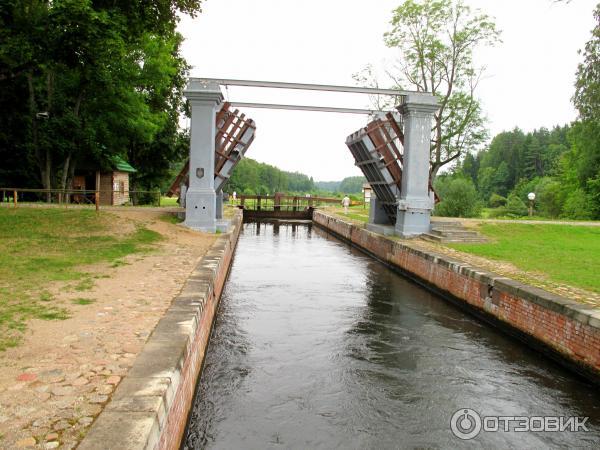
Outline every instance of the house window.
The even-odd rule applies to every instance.
[[[125,185],[124,181],[119,181],[119,190],[120,194],[125,194]]]

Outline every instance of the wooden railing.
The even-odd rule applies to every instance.
[[[308,196],[291,196],[280,194],[276,194],[272,196],[264,195],[244,195],[240,196],[236,199],[230,198],[230,203],[237,205],[244,209],[272,211],[296,211],[308,208],[315,208],[328,205],[341,205],[341,199],[337,198],[331,198]],[[353,205],[362,204],[359,202],[352,202]]]
[[[161,199],[162,193],[158,190],[153,191],[133,190],[93,190],[71,189],[44,189],[22,188],[0,188],[0,206],[7,205],[7,206],[18,207],[19,203],[30,203],[70,205],[83,205],[94,206],[98,210],[101,205],[100,202],[102,194],[116,195],[126,195],[130,201],[135,201],[137,195],[148,195],[151,199],[151,203],[157,206],[161,206]]]

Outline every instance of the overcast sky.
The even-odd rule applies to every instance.
[[[184,37],[183,54],[192,68],[191,76],[327,84],[355,85],[352,75],[370,63],[380,68],[392,66],[395,54],[383,44],[382,34],[388,29],[392,11],[402,0],[205,0],[202,14],[194,19],[184,16],[178,28]],[[582,58],[577,52],[590,38],[594,22],[592,14],[597,0],[573,0],[569,3],[556,3],[551,0],[464,0],[467,4],[495,17],[503,42],[477,54],[477,64],[487,68],[477,94],[482,103],[491,135],[517,127],[526,130],[568,123],[577,117],[571,101],[575,69]],[[319,180],[337,180],[360,173],[344,143],[346,136],[367,124],[366,116],[331,113],[245,109],[246,114],[257,122],[257,137],[246,156],[269,163],[286,170],[303,172]],[[369,97],[358,95],[229,87],[224,93],[231,101],[240,101],[359,107],[369,107]]]

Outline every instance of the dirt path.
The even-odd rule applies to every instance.
[[[163,212],[148,210],[119,210],[104,214],[114,214],[115,224],[122,230],[139,222],[164,236],[156,251],[146,254],[133,254],[124,259],[124,264],[118,267],[98,266],[91,268],[97,276],[93,289],[83,292],[72,292],[57,284],[49,288],[57,300],[70,310],[71,317],[63,321],[30,321],[23,344],[0,354],[0,449],[8,449],[29,447],[42,448],[74,448],[108,400],[121,379],[128,371],[147,338],[195,265],[214,241],[215,236],[195,232],[160,219]]]

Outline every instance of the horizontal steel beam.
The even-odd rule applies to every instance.
[[[300,105],[278,104],[261,103],[239,102],[230,102],[231,107],[239,107],[254,108],[269,109],[292,110],[311,111],[356,114],[374,114],[381,111],[377,110],[333,107],[319,106]]]
[[[337,85],[327,85],[300,83],[278,82],[243,80],[228,79],[208,78],[195,78],[196,80],[209,82],[225,86],[233,86],[256,87],[268,88],[287,89],[310,90],[336,92],[358,93],[363,94],[381,95],[400,96],[417,92],[415,91],[375,88],[369,87],[343,86]]]

